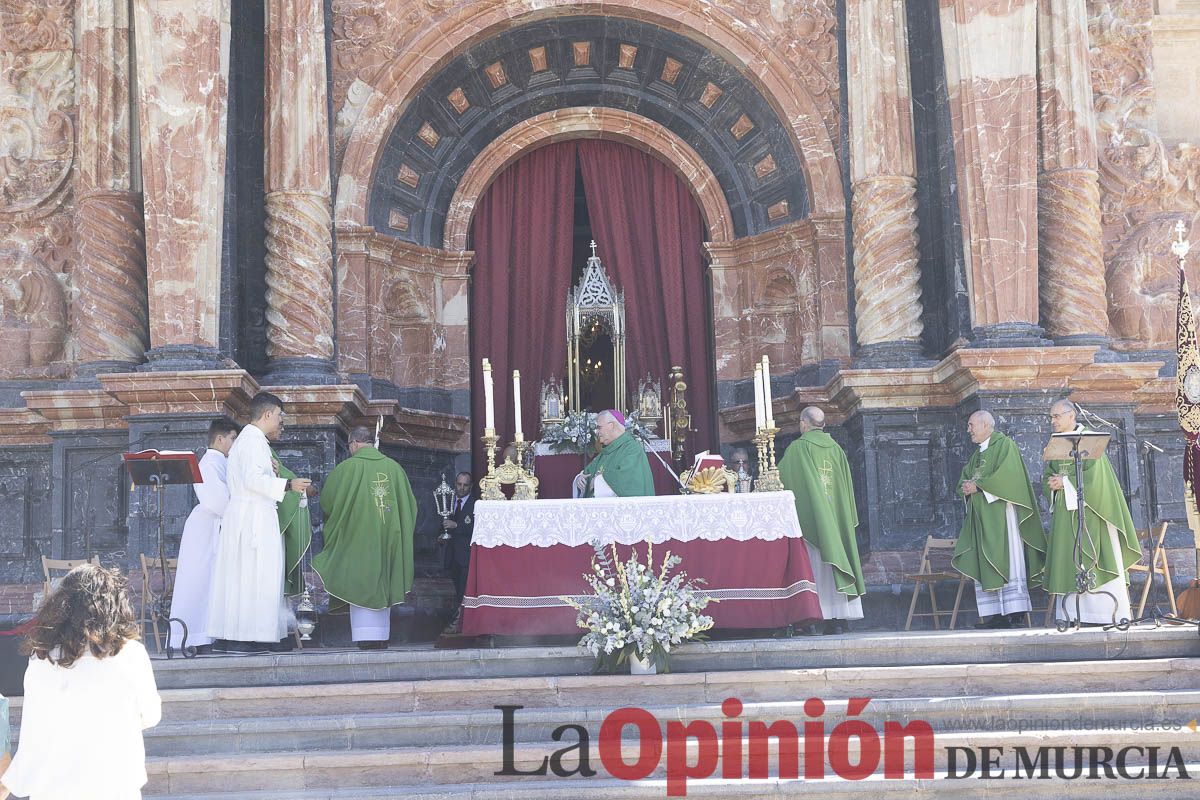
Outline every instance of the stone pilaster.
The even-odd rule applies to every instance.
[[[323,4],[303,0],[269,0],[267,39],[266,201],[268,382],[328,383],[334,376],[333,266],[330,203],[331,191]]]
[[[218,332],[225,163],[230,0],[133,0],[137,60],[150,331],[149,370],[208,368],[219,363]]]
[[[1037,0],[998,0],[985,4],[970,0],[940,0],[943,49],[958,181],[961,224],[976,344],[1018,346],[1044,344],[1038,324],[1037,169]]]
[[[904,0],[848,0],[846,9],[853,236],[857,342],[864,361],[920,358],[922,329],[917,240],[916,170]]]
[[[1057,341],[1076,343],[1107,343],[1108,324],[1105,271],[1102,240],[1096,132],[1088,57],[1087,11],[1084,0],[1038,0],[1038,72],[1041,140],[1038,185],[1040,272],[1039,292],[1041,321],[1046,333]]]

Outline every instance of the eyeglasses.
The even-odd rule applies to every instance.
[[[1066,415],[1070,414],[1074,412],[1061,412],[1057,413],[1053,413],[1050,415],[1052,419],[1057,419],[1061,417],[1068,416]]]

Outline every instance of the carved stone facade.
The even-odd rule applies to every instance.
[[[1200,131],[1186,139],[1187,114],[1160,114],[1155,54],[1178,71],[1195,4],[1147,0],[944,0],[940,2],[611,0],[331,0],[133,0],[3,0],[0,4],[0,486],[0,579],[20,583],[39,554],[133,556],[151,542],[149,511],[120,475],[121,450],[197,444],[208,417],[241,411],[261,382],[287,398],[297,459],[320,480],[338,457],[348,425],[382,414],[385,445],[413,460],[424,495],[441,470],[468,462],[470,421],[471,223],[477,202],[501,170],[546,143],[590,136],[634,146],[669,164],[697,200],[705,225],[716,384],[720,448],[748,438],[751,366],[769,353],[785,440],[806,403],[824,404],[857,472],[869,581],[890,583],[928,532],[953,533],[960,521],[951,485],[966,451],[965,416],[981,406],[995,410],[1036,468],[1046,405],[1064,394],[1108,412],[1132,434],[1170,445],[1176,266],[1166,247],[1178,219],[1200,240]],[[1155,506],[1134,516],[1179,520],[1182,497],[1160,486]],[[1135,489],[1145,477],[1134,449],[1118,446],[1118,473]],[[1165,476],[1179,467],[1173,446],[1155,467]]]

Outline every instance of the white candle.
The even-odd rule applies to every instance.
[[[756,431],[760,430],[765,427],[765,417],[764,400],[762,388],[762,368],[761,364],[756,364],[754,374],[754,385],[755,419]]]
[[[775,428],[773,413],[773,399],[771,389],[770,376],[769,357],[764,354],[762,358],[762,363],[765,421],[768,428]]]
[[[519,370],[513,370],[513,386],[514,402],[515,424],[515,440],[519,442],[523,441],[522,418],[522,412]]]
[[[494,431],[495,427],[494,412],[493,385],[492,368],[488,358],[483,358],[483,377],[485,397],[485,429],[489,431]]]

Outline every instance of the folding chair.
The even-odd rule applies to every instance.
[[[147,604],[153,588],[153,576],[161,575],[162,569],[162,561],[157,557],[148,557],[144,554],[140,554],[142,573],[142,589],[139,607],[139,619],[143,625],[149,624],[153,632],[157,652],[163,652],[162,636],[157,615],[151,614],[147,616]],[[159,587],[160,593],[165,593],[168,587],[173,587],[175,573],[178,566],[178,559],[167,558],[166,563],[166,586]],[[170,632],[168,623],[168,638]]]
[[[909,631],[914,617],[932,617],[935,629],[940,630],[940,616],[950,614],[949,630],[954,630],[964,588],[971,579],[952,567],[951,562],[957,539],[940,539],[930,535],[926,540],[919,570],[916,574],[906,574],[903,580],[915,582],[914,589],[904,631]],[[958,586],[952,611],[939,611],[935,592],[936,584],[944,580],[958,580]],[[932,612],[915,612],[922,587],[928,588]]]
[[[1163,577],[1166,587],[1172,616],[1178,616],[1178,611],[1166,551],[1163,547],[1163,543],[1168,523],[1162,522],[1152,530],[1137,530],[1136,534],[1140,545],[1145,541],[1149,546],[1149,552],[1154,553],[1156,564],[1152,565],[1148,563],[1150,556],[1143,548],[1143,560],[1130,567],[1129,571],[1146,573],[1146,578],[1134,618],[1141,618],[1148,599],[1153,577],[1150,570]]]
[[[71,570],[79,566],[90,563],[96,565],[100,564],[98,557],[94,555],[88,559],[52,559],[42,556],[41,560],[43,569],[44,579],[42,600],[46,599],[58,585],[64,575]]]

